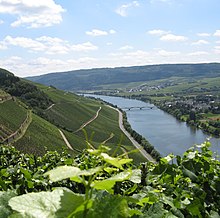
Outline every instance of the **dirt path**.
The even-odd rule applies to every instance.
[[[104,144],[115,136],[114,135],[112,132],[109,137],[100,144]]]
[[[53,104],[49,106],[46,110],[46,111],[50,110],[54,105],[55,107],[55,104]]]
[[[81,125],[79,129],[74,132],[75,133],[79,132],[81,130],[91,123],[92,122],[99,116],[99,112],[100,112],[102,108],[100,107],[97,111],[95,116],[88,121],[82,125]]]
[[[27,113],[27,117],[23,123],[21,125],[18,130],[9,136],[5,141],[7,144],[16,142],[17,141],[22,138],[25,134],[28,128],[32,121],[32,112],[30,109]]]
[[[65,143],[69,149],[73,150],[73,149],[69,142],[62,131],[59,129],[59,131]]]
[[[115,110],[118,111],[119,115],[119,126],[120,128],[132,143],[140,152],[147,160],[151,162],[156,163],[156,162],[150,154],[146,152],[142,146],[135,140],[134,139],[130,134],[131,133],[127,132],[123,125],[123,115],[121,111],[113,107],[109,106],[110,107]]]
[[[2,97],[0,95],[0,100],[1,98],[0,103],[3,103],[12,99],[12,96]]]

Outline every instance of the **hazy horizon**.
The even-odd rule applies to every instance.
[[[117,0],[105,1],[97,0],[89,1],[83,0],[79,1],[57,0],[12,0],[0,0],[0,67],[7,69],[16,75],[22,77],[46,74],[52,72],[59,72],[83,69],[124,67],[131,66],[139,66],[159,64],[205,63],[220,62],[220,35],[219,16],[220,5],[218,0],[143,0],[136,1],[128,0]]]

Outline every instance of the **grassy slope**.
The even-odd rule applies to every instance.
[[[102,107],[100,112],[98,118],[91,123],[85,128],[89,136],[93,131],[95,132],[94,141],[99,143],[105,140],[109,137],[112,132],[115,136],[111,142],[114,143],[118,143],[120,140],[122,132],[119,128],[118,123],[118,113],[108,107],[103,105],[101,102],[86,98],[70,93],[66,93],[62,91],[51,88],[47,88],[40,86],[44,91],[46,93],[51,97],[55,104],[51,109],[45,112],[48,117],[53,120],[60,125],[69,129],[75,132],[82,125],[94,117],[96,113],[100,106]],[[84,133],[81,131],[75,134],[85,139]],[[130,144],[130,141],[125,137],[126,144]]]
[[[101,102],[79,96],[72,93],[69,93],[55,89],[50,87],[50,88],[40,85],[38,85],[39,88],[49,95],[55,104],[50,110],[45,111],[46,115],[52,120],[59,124],[61,126],[73,131],[77,130],[83,124],[92,118],[96,113],[100,106],[102,107],[100,112],[98,118],[88,125],[85,129],[89,138],[94,133],[92,140],[93,144],[97,146],[102,142],[108,138],[112,132],[115,136],[106,143],[106,144],[116,149],[117,144],[121,142],[122,138],[122,144],[127,151],[135,150],[133,146],[126,136],[123,133],[120,129],[118,123],[118,112],[117,112],[102,104]],[[82,130],[76,133],[65,131],[64,133],[66,137],[69,141],[73,148],[75,148],[78,150],[84,149],[86,145],[85,140],[85,136]],[[142,161],[145,159],[139,154],[137,153],[132,155],[134,159]]]
[[[64,92],[56,89],[40,86],[40,87],[45,93],[49,95],[54,102],[56,104],[49,110],[45,111],[45,113],[48,117],[48,118],[61,126],[65,127],[73,131],[76,131],[82,124],[86,122],[94,116],[99,107],[100,106],[96,103],[89,101],[86,100],[82,97],[69,93]]]
[[[62,151],[63,148],[67,148],[58,130],[58,128],[47,121],[34,114],[32,114],[32,122],[27,130],[25,135],[13,145],[19,150],[25,153],[30,153],[40,155],[44,154],[45,150],[45,146],[48,150],[53,150]]]
[[[91,123],[85,128],[89,136],[95,131],[93,142],[94,146],[98,146],[102,142],[108,138],[113,132],[114,137],[105,144],[111,146],[114,151],[122,136],[123,140],[122,143],[126,151],[134,150],[134,148],[131,143],[118,127],[118,113],[115,111],[104,105],[100,102],[82,97],[71,93],[67,93],[56,89],[46,87],[39,85],[40,88],[51,97],[55,104],[51,109],[45,111],[46,115],[52,120],[55,120],[59,125],[66,137],[75,151],[69,151],[74,154],[78,154],[79,150],[83,150],[86,147],[85,136],[82,130],[76,133],[63,130],[66,129],[70,129],[74,131],[78,129],[83,124],[92,118],[100,107],[101,105],[102,108],[97,119]],[[45,152],[45,148],[52,150],[62,151],[63,148],[68,149],[62,138],[58,130],[58,127],[42,118],[32,113],[32,121],[30,125],[22,138],[12,144],[18,149],[25,153],[41,155]],[[0,104],[0,124],[9,127],[11,131],[16,131],[25,119],[27,114],[27,109],[16,102],[12,100],[10,100]],[[138,153],[133,156],[136,160],[143,160]],[[119,154],[123,151],[119,149]]]
[[[26,109],[21,106],[16,102],[12,100],[10,100],[3,103],[0,103],[0,125],[2,125],[14,132],[15,131],[19,128],[22,123],[26,118],[27,113]]]

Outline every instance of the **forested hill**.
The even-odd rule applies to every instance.
[[[155,65],[141,66],[129,67],[109,68],[105,68],[82,70],[70,71],[66,72],[52,73],[44,75],[26,78],[32,81],[47,85],[52,85],[58,88],[65,90],[77,91],[80,90],[92,90],[97,88],[101,85],[135,82],[148,81],[152,80],[163,79],[175,76],[176,77],[216,77],[220,76],[220,63],[211,63],[207,64],[175,64]]]
[[[35,85],[31,83],[28,81],[21,79],[18,77],[14,76],[14,74],[4,69],[0,68],[0,88],[11,95],[19,98],[36,111],[43,110],[45,109],[53,103],[51,99]]]

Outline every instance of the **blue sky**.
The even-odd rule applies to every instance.
[[[220,0],[139,0],[135,1],[129,0],[11,0],[0,0],[0,67],[5,68],[17,75],[22,77],[47,73],[80,69],[106,67],[129,66],[171,63],[185,63],[220,62]]]

